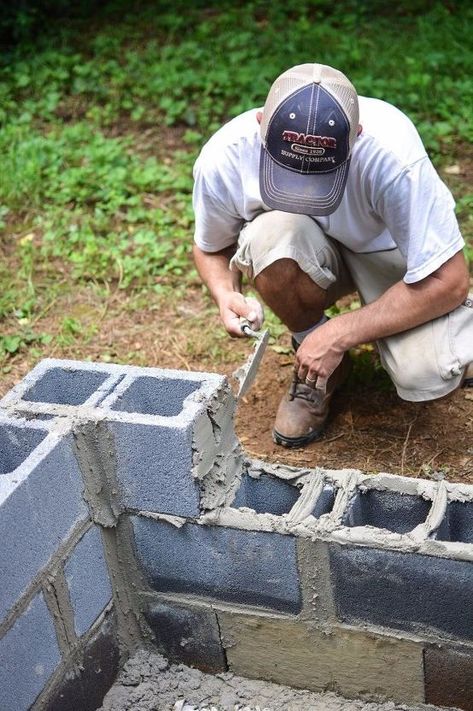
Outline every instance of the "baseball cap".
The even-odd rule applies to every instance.
[[[330,214],[336,210],[342,198],[348,175],[351,151],[357,135],[359,114],[358,99],[355,88],[343,73],[329,66],[320,64],[303,64],[291,68],[278,77],[271,87],[264,107],[261,128],[260,188],[263,201],[269,208],[290,212],[321,216]]]

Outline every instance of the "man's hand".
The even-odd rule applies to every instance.
[[[244,336],[240,326],[240,317],[245,318],[250,322],[252,329],[256,331],[261,328],[264,318],[263,308],[255,298],[245,298],[241,293],[241,274],[230,271],[229,266],[230,260],[235,251],[235,246],[213,253],[206,252],[194,245],[193,253],[197,269],[202,279],[207,286],[219,309],[222,322],[231,337],[240,337]]]
[[[345,351],[338,341],[336,318],[320,326],[307,336],[298,348],[296,355],[296,368],[299,379],[315,388],[325,390],[328,379],[340,363]]]
[[[227,292],[220,297],[218,304],[223,325],[231,337],[241,337],[244,335],[241,329],[240,322],[240,318],[244,318],[249,321],[252,329],[256,331],[260,329],[264,319],[263,309],[260,303],[255,299],[250,297],[246,298],[239,292]]]
[[[300,379],[315,387],[323,389],[328,379],[342,359],[344,352],[357,345],[373,341],[408,330],[445,314],[459,306],[468,294],[469,277],[462,251],[458,252],[438,269],[426,278],[413,284],[407,284],[402,281],[396,283],[373,302],[354,311],[342,314],[325,323],[307,336],[299,347],[296,356],[296,368]]]

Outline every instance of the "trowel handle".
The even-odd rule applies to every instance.
[[[259,332],[253,330],[250,323],[247,319],[243,318],[240,318],[240,328],[243,334],[247,337],[254,338],[258,338],[260,334],[259,333]]]

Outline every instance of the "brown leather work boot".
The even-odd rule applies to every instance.
[[[349,354],[345,353],[342,361],[330,377],[325,391],[313,388],[300,381],[295,371],[290,388],[281,401],[277,412],[273,430],[273,439],[275,443],[290,448],[302,447],[318,438],[322,435],[325,423],[329,413],[329,405],[334,392],[346,379],[351,369],[351,360]]]

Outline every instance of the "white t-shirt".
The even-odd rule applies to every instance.
[[[454,199],[432,165],[414,125],[400,110],[380,100],[359,96],[361,133],[354,145],[344,196],[337,210],[327,217],[313,216],[326,234],[358,253],[386,250],[397,246],[407,262],[406,283],[414,283],[429,275],[460,250],[464,244],[454,212]],[[268,209],[262,201],[259,187],[260,135],[255,109],[244,113],[223,126],[204,146],[194,166],[195,185],[193,199],[196,223],[194,239],[198,247],[207,252],[215,252],[236,243],[242,225]]]

